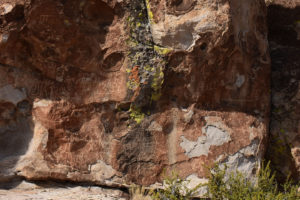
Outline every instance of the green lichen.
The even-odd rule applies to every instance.
[[[130,110],[129,109],[131,119],[132,119],[138,124],[140,124],[143,120],[145,116],[145,115],[141,110],[141,109],[136,107],[133,105],[131,105]]]
[[[128,80],[126,84],[128,89],[132,90],[136,90],[139,86],[139,83],[137,81],[133,80]]]
[[[154,23],[154,16],[152,10],[151,12],[151,7],[149,1],[150,0],[146,0],[146,5],[149,19],[150,23]]]
[[[126,40],[126,42],[127,46],[134,47],[136,47],[138,44],[138,42],[132,38],[130,38]]]
[[[151,86],[154,91],[160,90],[163,83],[164,74],[163,71],[162,67],[158,67],[160,68],[157,68],[155,73],[153,79]]]
[[[159,92],[155,92],[157,93],[152,93],[151,100],[156,101],[158,101],[160,99],[161,95],[161,93]]]
[[[164,80],[164,78],[163,67],[161,66],[154,69],[156,69],[151,85],[152,90],[153,88],[153,92],[151,98],[151,99],[155,101],[159,100],[159,99],[161,95],[161,90]]]
[[[170,51],[171,53],[171,49],[157,46],[158,45],[154,45],[154,49],[157,53],[161,55],[165,55],[169,53]]]
[[[161,96],[161,90],[164,80],[164,71],[166,64],[165,60],[165,55],[169,53],[171,49],[166,48],[155,45],[152,36],[150,28],[150,24],[154,22],[149,0],[133,0],[128,8],[130,15],[127,19],[127,26],[129,33],[129,37],[127,41],[127,44],[129,48],[128,56],[129,60],[129,64],[126,70],[128,79],[127,81],[128,95],[127,100],[131,101],[130,116],[137,124],[141,123],[152,105],[152,101],[158,101]]]
[[[149,65],[147,65],[143,68],[147,71],[149,72],[154,69]]]

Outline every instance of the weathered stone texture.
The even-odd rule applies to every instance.
[[[185,178],[200,179],[205,176],[205,167],[217,161],[242,170],[250,176],[255,173],[258,168],[264,152],[269,120],[270,73],[266,25],[266,8],[263,0],[199,0],[170,1],[164,0],[126,0],[91,0],[87,1],[71,0],[37,0],[33,1],[10,1],[8,7],[1,11],[0,46],[0,135],[1,143],[0,164],[3,174],[11,173],[33,180],[43,180],[47,179],[89,182],[104,185],[115,186],[130,182],[148,185],[161,181],[164,169],[168,172],[174,170]]]
[[[168,141],[176,141],[176,147],[170,146],[168,150],[168,161],[172,169],[178,169],[185,177],[193,171],[197,171],[200,178],[204,175],[204,165],[215,161],[226,162],[227,157],[236,153],[241,149],[251,145],[254,141],[258,140],[259,145],[248,155],[242,157],[253,157],[246,162],[258,163],[262,155],[264,145],[262,143],[267,133],[269,102],[269,74],[269,59],[267,49],[265,18],[264,14],[265,8],[262,1],[218,1],[214,2],[202,1],[194,1],[192,10],[188,8],[180,13],[174,13],[179,5],[175,0],[173,4],[162,3],[162,1],[149,1],[153,19],[151,26],[154,42],[162,46],[172,49],[168,59],[168,65],[165,74],[165,80],[160,105],[170,116],[166,123],[171,125]],[[255,165],[246,170],[255,173]],[[189,36],[189,43],[184,37]],[[236,161],[237,166],[242,163]],[[254,9],[262,11],[257,13]],[[170,5],[174,10],[169,10]]]

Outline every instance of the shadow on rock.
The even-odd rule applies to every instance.
[[[26,98],[25,94],[22,90],[16,89],[15,89],[9,85],[0,88],[0,188],[4,187],[5,188],[9,186],[5,182],[16,180],[18,179],[15,171],[15,167],[18,162],[20,157],[26,153],[33,135],[33,124],[31,114],[31,106],[30,102],[25,99]]]
[[[288,8],[278,5],[270,5],[268,8],[268,20],[270,52],[272,68],[272,102],[270,130],[270,140],[266,156],[268,160],[271,160],[274,169],[277,173],[280,182],[284,182],[287,175],[292,175],[292,178],[299,181],[300,169],[300,144],[299,123],[300,117],[299,110],[300,106],[299,97],[300,91],[299,87],[300,79],[300,25],[298,20],[300,19],[300,7]]]

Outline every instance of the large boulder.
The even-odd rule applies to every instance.
[[[229,170],[237,169],[249,176],[254,175],[259,167],[265,150],[269,119],[270,95],[270,61],[268,53],[266,22],[266,8],[263,0],[174,0],[170,1],[164,0],[47,0],[23,1],[19,0],[2,3],[0,37],[0,111],[0,163],[2,176],[15,175],[31,180],[63,180],[94,183],[103,185],[116,186],[131,182],[147,185],[162,181],[164,172],[177,171],[181,177],[200,181],[206,176],[206,167],[216,162],[227,163]]]

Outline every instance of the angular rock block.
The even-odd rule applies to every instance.
[[[206,167],[216,162],[226,163],[230,170],[237,169],[249,176],[255,174],[260,165],[265,149],[269,118],[270,97],[270,64],[266,28],[266,8],[263,0],[183,0],[179,1],[155,0],[67,0],[63,1],[37,0],[32,2],[22,1],[11,2],[7,9],[1,13],[0,74],[0,106],[1,112],[0,131],[1,143],[11,145],[1,145],[0,164],[11,158],[16,160],[6,169],[29,180],[63,180],[94,183],[103,185],[116,186],[132,182],[145,185],[150,185],[162,181],[165,172],[177,171],[181,177],[202,181],[206,174]],[[18,142],[23,136],[22,145]]]

